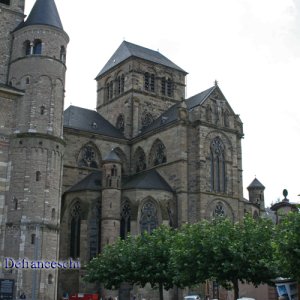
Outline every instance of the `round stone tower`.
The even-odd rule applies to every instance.
[[[102,191],[102,204],[101,211],[102,209],[101,224],[101,250],[106,245],[114,242],[120,235],[120,217],[121,195],[121,161],[118,155],[117,155],[113,149],[104,159],[102,181],[103,190]]]
[[[5,256],[17,260],[54,262],[53,265],[44,267],[37,265],[33,268],[27,268],[12,268],[10,276],[15,279],[16,297],[23,291],[28,299],[57,299],[57,278],[58,270],[55,265],[58,260],[62,170],[62,160],[64,151],[63,132],[63,118],[66,50],[69,39],[63,28],[54,0],[37,0],[27,19],[23,22],[12,32],[13,40],[8,76],[8,82],[11,87],[24,91],[24,95],[17,100],[15,127],[11,137],[10,152],[11,174],[8,198],[8,206],[5,245]]]
[[[265,209],[264,194],[265,187],[261,183],[256,177],[252,182],[247,188],[249,193],[249,201],[258,205],[259,205],[260,209],[263,210]]]
[[[8,78],[8,69],[10,58],[11,51],[12,37],[11,32],[23,21],[24,17],[24,0],[0,0],[0,54],[1,52],[0,59],[0,84],[7,84]]]

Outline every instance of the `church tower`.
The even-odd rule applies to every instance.
[[[249,200],[250,202],[255,204],[258,205],[261,210],[265,210],[264,193],[265,188],[263,184],[256,178],[255,178],[247,188],[249,193]]]
[[[8,67],[9,63],[11,48],[12,41],[12,37],[11,32],[23,21],[24,17],[24,0],[0,0],[0,60],[0,84],[7,84]]]
[[[10,138],[10,145],[9,162],[11,166],[9,191],[6,201],[7,210],[4,249],[4,257],[10,257],[14,260],[25,259],[29,261],[43,261],[54,262],[58,261],[62,170],[62,160],[64,152],[63,129],[63,118],[66,50],[69,39],[63,28],[54,0],[37,0],[26,21],[20,23],[11,34],[12,47],[8,69],[7,82],[11,88],[23,91],[24,95],[16,100],[16,115],[13,133]],[[15,294],[17,298],[23,291],[28,299],[57,299],[57,268],[49,267],[32,269],[28,270],[23,268],[11,268],[5,277],[15,280]],[[15,3],[18,1],[0,1]],[[21,0],[19,6],[24,6]]]
[[[103,249],[105,245],[113,243],[120,235],[120,217],[121,195],[121,160],[113,149],[104,159],[103,168],[102,184],[103,188],[102,193],[102,203],[101,210],[102,208],[101,225],[101,249]]]

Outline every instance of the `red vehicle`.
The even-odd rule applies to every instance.
[[[69,299],[72,300],[99,300],[99,295],[97,294],[90,294],[80,293],[76,293],[78,294],[71,295]]]

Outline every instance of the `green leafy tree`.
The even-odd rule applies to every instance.
[[[300,216],[299,212],[291,212],[286,216],[281,218],[281,222],[277,225],[276,232],[276,242],[275,240],[276,255],[278,268],[280,272],[280,276],[286,277],[290,277],[298,281],[300,280]]]
[[[163,299],[163,289],[170,289],[173,285],[173,276],[169,268],[170,252],[172,241],[175,235],[175,231],[168,227],[162,226],[153,231],[151,234],[145,233],[136,237],[129,237],[125,240],[119,240],[114,244],[106,246],[102,252],[87,265],[87,273],[86,280],[91,282],[98,281],[102,283],[106,289],[115,289],[120,287],[121,283],[126,282],[130,284],[136,284],[144,287],[147,283],[151,284],[152,288],[159,288],[160,299]]]
[[[265,283],[270,283],[272,278],[276,276],[274,265],[272,262],[273,253],[272,240],[274,230],[271,221],[260,219],[255,220],[250,217],[246,217],[243,221],[235,224],[228,219],[221,218],[211,222],[205,221],[192,225],[186,227],[176,240],[176,245],[173,249],[172,258],[172,264],[177,284],[181,286],[204,282],[205,279],[213,279],[223,286],[229,289],[234,287],[235,299],[239,297],[238,281],[256,284]]]

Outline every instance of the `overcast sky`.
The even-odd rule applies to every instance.
[[[190,97],[212,86],[216,80],[235,113],[239,114],[244,124],[243,155],[243,167],[244,197],[248,199],[247,187],[255,177],[265,186],[265,197],[267,206],[283,198],[282,189],[287,189],[289,193],[288,197],[291,202],[299,202],[300,186],[299,176],[300,170],[300,81],[300,0],[154,0],[150,1],[128,0],[101,1],[97,0],[77,1],[56,0],[57,5],[64,28],[71,38],[67,52],[67,74],[65,108],[71,104],[95,110],[96,102],[96,88],[95,77],[114,52],[124,40],[161,52],[176,64],[188,72],[186,95]],[[26,0],[26,14],[32,7],[35,0]]]

